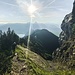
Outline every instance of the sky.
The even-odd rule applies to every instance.
[[[32,18],[32,22],[47,23],[56,24],[60,25],[66,14],[69,14],[72,10],[74,0],[31,0],[33,1],[29,0],[0,0],[0,24],[9,23],[22,23],[31,22],[31,19]],[[30,5],[31,7],[31,4],[35,6],[35,7],[30,11],[32,11],[33,10],[34,12],[32,13],[30,13],[29,10],[28,12]],[[35,16],[33,17],[31,17],[31,15],[32,14],[32,16]],[[33,9],[35,8],[35,10],[34,10]]]

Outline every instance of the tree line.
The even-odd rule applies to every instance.
[[[12,49],[14,49],[13,46],[14,42],[17,44],[19,44],[20,38],[19,40],[19,36],[13,31],[15,30],[11,30],[9,27],[7,31],[8,32],[2,32],[2,30],[0,30],[0,75],[2,75],[6,72],[10,72],[11,70],[11,59],[14,55],[15,51],[14,53],[15,50]]]

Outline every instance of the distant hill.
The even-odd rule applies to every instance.
[[[31,35],[30,42],[30,46],[31,50],[39,54],[46,59],[51,59],[52,58],[51,55],[54,50],[57,50],[55,49],[59,46],[58,37],[52,33],[45,29],[41,29],[43,30],[38,30],[34,31]],[[27,40],[27,37],[25,37],[25,40]]]
[[[13,30],[18,34],[21,36],[24,35],[28,35],[30,24],[31,23],[16,23],[8,24],[10,23],[6,24],[0,24],[0,30],[5,31],[9,28],[9,27]],[[37,29],[46,29],[55,34],[55,35],[59,35],[59,34],[61,31],[61,29],[56,26],[58,25],[53,24],[49,24],[37,23],[38,22],[32,24],[32,32],[36,30]]]

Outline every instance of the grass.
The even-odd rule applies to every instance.
[[[45,69],[47,67],[44,68],[42,66],[44,66],[44,64],[39,61],[39,62],[36,63],[35,61],[31,60],[31,58],[29,57],[29,54],[26,61],[26,55],[25,55],[25,51],[19,48],[17,48],[15,52],[17,53],[17,55],[20,62],[26,62],[26,65],[27,65],[27,72],[28,72],[28,75],[75,75],[75,71],[74,70],[59,70],[58,68],[57,70],[51,70],[51,71]],[[41,59],[41,57],[40,58],[43,62],[46,62],[44,59]],[[33,52],[31,52],[31,55],[34,55]],[[19,66],[16,65],[18,70],[18,69]],[[45,67],[47,63],[45,63]],[[5,75],[9,75],[9,74],[5,74]],[[42,64],[42,66],[39,65]],[[37,59],[35,58],[37,60]],[[40,63],[39,62],[40,62]],[[15,66],[15,65],[14,65]],[[58,66],[58,65],[57,65]],[[61,66],[61,65],[60,65]]]
[[[27,62],[28,69],[28,73],[30,73],[27,75],[51,75],[49,73],[51,72],[46,71],[40,66],[38,65],[34,62],[28,57],[26,62]],[[16,50],[16,53],[18,53],[18,59],[21,61],[25,59],[26,59],[25,54],[22,49],[21,51],[18,47]],[[39,64],[39,63],[38,62],[38,64]]]
[[[22,61],[26,61],[25,60],[26,57],[24,52],[23,54],[23,51],[18,48],[17,48],[15,52],[16,53],[18,54],[18,60]]]
[[[31,73],[30,71],[29,75],[34,75],[32,74],[37,75],[50,75],[50,72],[43,69],[43,68],[32,61],[30,60],[26,61],[28,62],[28,67],[32,68],[31,69]]]

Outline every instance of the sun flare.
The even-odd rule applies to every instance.
[[[28,7],[28,11],[31,17],[35,17],[34,14],[37,10],[37,7],[33,5],[31,5]]]

